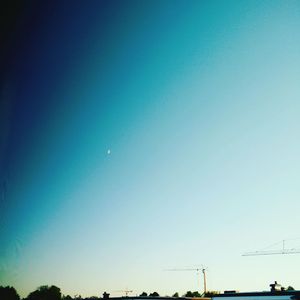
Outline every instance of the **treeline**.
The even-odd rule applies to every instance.
[[[30,293],[26,298],[22,298],[22,300],[99,300],[105,300],[109,299],[109,294],[105,293],[104,292],[103,297],[92,296],[90,297],[82,297],[79,295],[72,297],[69,295],[62,295],[60,288],[53,285],[51,286],[45,285],[38,288],[34,291]],[[21,299],[14,287],[6,286],[7,287],[0,286],[0,300],[20,300]],[[187,291],[182,297],[187,297],[191,298],[198,297],[210,297],[215,294],[217,294],[220,292],[212,291],[208,292],[204,295],[202,295],[198,292]],[[144,292],[139,295],[141,297],[159,297],[160,295],[156,292],[148,293]],[[176,298],[181,296],[176,292],[171,296]]]

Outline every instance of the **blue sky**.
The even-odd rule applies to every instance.
[[[300,39],[300,6],[298,1],[92,1],[88,5],[76,1],[72,4],[64,2],[27,7],[18,21],[10,47],[17,45],[1,84],[1,158],[0,171],[2,191],[1,211],[0,284],[15,286],[21,295],[26,295],[40,285],[53,284],[59,286],[64,294],[98,295],[105,291],[117,296],[116,290],[132,289],[135,293],[157,291],[162,295],[201,289],[195,272],[165,272],[166,268],[207,265],[208,290],[236,289],[246,291],[268,289],[268,284],[275,280],[299,289],[297,256],[241,257],[242,252],[260,249],[283,239],[297,239],[286,243],[288,247],[300,247],[299,191]]]

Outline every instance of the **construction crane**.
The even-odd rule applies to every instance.
[[[133,292],[133,290],[129,290],[128,289],[124,290],[118,290],[113,292],[124,293],[125,293],[125,296],[128,297],[128,294]]]
[[[298,248],[286,248],[286,243],[287,241],[296,240],[300,240],[298,239],[290,239],[288,240],[283,240],[274,244],[271,245],[259,251],[247,252],[243,253],[242,256],[249,256],[268,255],[287,254],[295,254],[300,253],[300,249]],[[281,249],[271,250],[264,250],[266,249],[277,245],[281,245]]]
[[[206,268],[202,267],[200,268],[180,268],[166,269],[166,271],[196,271],[196,274],[199,275],[199,281],[201,285],[200,272],[200,270],[203,274],[203,285],[204,293],[205,295],[207,291],[206,284]]]

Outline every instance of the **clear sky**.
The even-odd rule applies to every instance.
[[[118,296],[117,290],[132,289],[134,294],[157,291],[163,295],[202,289],[195,272],[169,272],[164,269],[203,265],[207,267],[207,283],[210,290],[238,289],[242,291],[265,290],[273,280],[300,289],[299,269],[300,255],[241,257],[242,252],[260,249],[283,239],[298,239],[300,235],[300,158],[300,1],[170,1],[53,1],[47,4],[37,1],[22,6],[10,21],[2,53],[0,121],[0,175],[1,191],[0,214],[0,285],[13,285],[23,297],[40,285],[53,284],[61,288],[64,294],[99,295],[106,291]],[[300,240],[287,242],[287,248],[300,246]]]

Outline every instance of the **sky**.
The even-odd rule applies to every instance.
[[[156,291],[161,295],[182,294],[189,290],[203,290],[202,275],[194,271],[173,272],[166,269],[204,266],[207,270],[207,289],[212,290],[260,291],[269,289],[269,284],[275,280],[284,285],[300,289],[299,269],[300,254],[243,257],[243,252],[259,250],[285,239],[287,248],[300,248],[300,184],[300,118],[300,1],[168,1],[49,1],[11,2],[2,8],[0,61],[0,285],[13,285],[22,297],[44,284],[59,286],[65,295],[100,296],[105,290],[115,296],[122,296],[121,290],[133,290],[132,295]],[[279,244],[266,249],[280,249]]]

